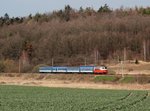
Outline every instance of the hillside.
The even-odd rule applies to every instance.
[[[0,49],[0,72],[18,72],[19,65],[21,72],[34,72],[34,69],[41,65],[78,65],[91,65],[95,64],[99,65],[104,64],[108,64],[111,62],[115,63],[119,61],[126,60],[139,60],[150,61],[150,8],[121,9],[111,10],[108,5],[103,5],[97,12],[91,8],[87,8],[85,9],[81,8],[78,10],[73,9],[69,6],[67,6],[62,10],[55,11],[51,13],[31,15],[24,17],[10,18],[8,14],[5,14],[5,16],[0,18],[0,46],[2,46]]]

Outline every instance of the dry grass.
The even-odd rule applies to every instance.
[[[22,74],[19,76],[12,76],[14,77],[8,75],[2,76],[1,74],[0,79],[0,84],[11,85],[21,85],[34,86],[38,86],[55,87],[60,87],[77,88],[84,88],[101,89],[118,89],[139,90],[150,90],[150,84],[146,83],[144,84],[132,83],[113,83],[113,82],[106,84],[108,83],[103,84],[102,82],[96,82],[96,84],[93,80],[94,76],[90,75],[63,75],[65,74],[57,75],[49,75],[31,74]]]
[[[150,62],[147,62],[139,61],[139,64],[131,63],[124,63],[123,65],[121,64],[120,63],[112,66],[111,64],[109,67],[109,69],[115,72],[117,73],[115,74],[121,74],[122,72],[122,67],[123,69],[123,73],[126,74],[143,74],[150,75]]]

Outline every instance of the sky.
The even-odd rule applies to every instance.
[[[28,16],[30,14],[35,15],[33,14],[40,13],[47,13],[51,12],[55,10],[63,9],[66,6],[64,5],[69,5],[73,8],[75,9],[79,9],[82,5],[83,8],[87,7],[91,7],[95,9],[96,10],[101,6],[105,5],[103,4],[108,4],[109,7],[113,9],[120,8],[122,5],[125,8],[131,8],[136,6],[141,7],[141,6],[144,7],[150,6],[150,0],[0,0],[0,16],[4,16],[5,13],[9,13],[7,14],[11,17],[21,17]]]

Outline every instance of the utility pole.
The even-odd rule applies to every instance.
[[[124,63],[126,61],[127,57],[126,52],[126,48],[124,48]]]
[[[20,58],[19,56],[19,62],[18,66],[19,64],[18,70],[19,74],[21,71],[21,65],[20,61],[21,63]]]
[[[96,50],[94,50],[94,65],[96,65]]]
[[[85,66],[87,65],[87,61],[85,56],[84,62]]]
[[[144,61],[146,61],[146,42],[144,38],[143,43],[143,49],[144,53],[143,51],[144,57]]]
[[[147,57],[149,58],[146,58],[150,60],[150,40],[147,40]]]
[[[126,46],[124,49],[124,57],[123,66],[122,66],[125,71],[126,65],[127,55]],[[124,78],[124,73],[123,76]]]
[[[54,61],[52,57],[51,65],[53,66],[54,65]]]
[[[95,55],[95,61],[94,59],[95,63],[95,67],[97,65],[98,57],[99,53],[97,49],[96,48],[95,53],[94,57]]]
[[[18,72],[20,75],[21,71],[21,66],[22,54],[21,49],[19,47],[18,59]]]
[[[121,61],[121,68],[122,72],[121,70],[122,76],[123,79],[124,77],[124,68],[123,64],[124,66],[123,61]]]

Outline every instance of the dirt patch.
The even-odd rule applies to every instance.
[[[150,90],[150,84],[142,84],[144,85],[138,84],[107,84],[99,83],[95,83],[91,81],[91,78],[88,79],[88,77],[85,78],[80,75],[77,75],[77,79],[72,80],[72,78],[70,77],[67,79],[62,79],[62,77],[58,78],[51,76],[50,76],[49,80],[47,77],[49,76],[43,77],[43,76],[37,79],[36,78],[38,75],[35,76],[35,78],[29,77],[27,79],[27,75],[23,75],[23,76],[12,77],[0,76],[0,84],[11,85],[17,85],[34,86],[54,87],[58,87],[75,88],[82,88],[99,89],[117,89],[134,90]],[[80,81],[80,76],[83,79],[81,80]],[[75,75],[74,76],[75,78]]]

